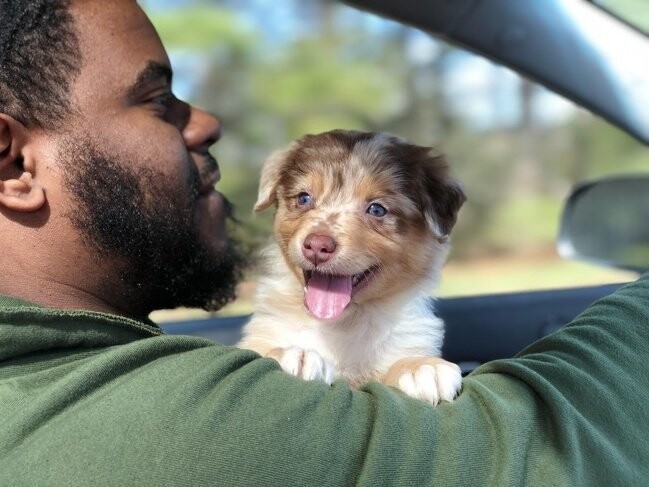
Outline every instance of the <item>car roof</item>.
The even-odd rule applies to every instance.
[[[541,84],[597,114],[626,131],[644,143],[649,144],[649,63],[645,62],[649,55],[649,39],[645,34],[586,0],[545,0],[541,1],[489,0],[342,0],[348,4],[408,24],[504,65]]]

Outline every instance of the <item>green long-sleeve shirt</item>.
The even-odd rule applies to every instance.
[[[283,373],[273,360],[197,338],[165,335],[154,325],[105,314],[44,309],[8,298],[0,298],[0,485],[148,485],[219,486],[420,485],[561,485],[649,485],[649,374],[645,368],[649,357],[649,278],[644,278],[593,305],[570,325],[526,349],[516,358],[488,363],[464,380],[463,393],[452,403],[433,407],[376,383],[352,392],[343,381],[331,385],[303,381]]]

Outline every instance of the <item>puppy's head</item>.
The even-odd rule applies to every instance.
[[[296,141],[286,150],[273,154],[264,165],[255,211],[277,204],[274,226],[275,238],[289,267],[305,288],[305,304],[312,315],[320,319],[334,319],[340,317],[351,303],[357,305],[387,298],[427,283],[434,283],[448,251],[448,236],[455,223],[458,211],[466,198],[459,185],[448,176],[448,168],[442,156],[431,155],[430,148],[409,144],[398,138],[384,134],[337,130],[316,135],[308,135]]]

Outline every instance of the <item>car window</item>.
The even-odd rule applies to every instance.
[[[266,156],[302,134],[338,128],[388,131],[422,145],[432,145],[447,155],[454,175],[464,183],[468,198],[453,234],[453,251],[443,273],[439,296],[457,296],[579,286],[633,279],[632,274],[583,263],[562,261],[554,248],[562,203],[573,185],[582,180],[614,173],[648,171],[649,157],[646,148],[625,133],[562,98],[504,68],[403,25],[335,3],[310,0],[285,0],[282,4],[250,0],[226,1],[215,3],[181,1],[143,2],[169,50],[176,73],[174,82],[177,94],[219,115],[224,126],[224,137],[213,150],[224,172],[219,188],[235,202],[242,224],[234,230],[247,248],[254,253],[270,238],[272,212],[251,216],[261,164]],[[252,271],[240,289],[241,299],[221,312],[227,314],[250,313],[256,272]]]

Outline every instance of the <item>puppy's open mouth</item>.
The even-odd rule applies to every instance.
[[[318,319],[328,320],[338,318],[349,304],[353,295],[369,283],[377,269],[373,267],[363,272],[352,275],[336,275],[323,273],[316,271],[304,271],[305,287],[305,305],[311,314]]]

